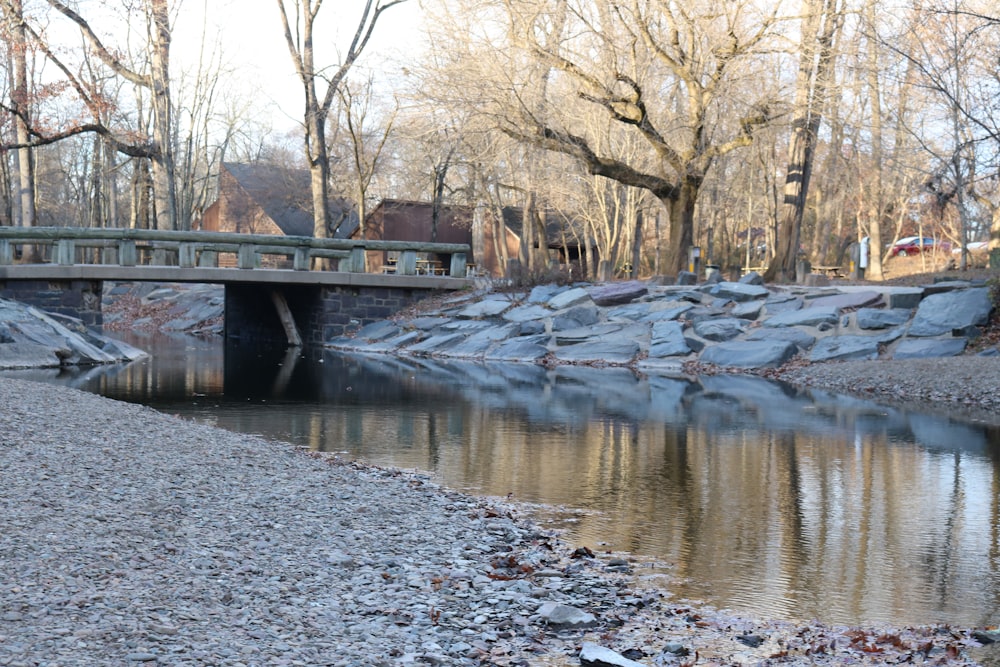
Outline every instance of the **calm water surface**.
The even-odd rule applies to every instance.
[[[846,623],[881,621],[902,624],[990,625],[1000,621],[1000,431],[936,416],[909,413],[860,400],[800,391],[751,377],[706,377],[694,382],[658,377],[638,377],[625,370],[441,363],[312,352],[309,357],[281,351],[224,349],[221,343],[188,339],[130,338],[130,342],[155,353],[152,359],[122,367],[66,372],[7,373],[68,384],[237,431],[256,433],[384,465],[428,470],[449,487],[564,508],[539,516],[568,531],[567,540],[596,549],[625,550],[667,562],[675,594],[758,616]]]

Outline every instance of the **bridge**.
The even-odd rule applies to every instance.
[[[429,295],[471,287],[466,259],[471,251],[469,245],[372,240],[321,239],[309,237],[108,228],[0,227],[0,295],[50,311],[78,317],[91,326],[102,325],[100,309],[104,282],[165,282],[222,284],[225,288],[226,338],[260,341],[286,340],[291,345],[319,345],[360,325],[383,319]],[[369,273],[367,269],[369,253],[391,253],[396,259],[391,272]],[[434,262],[435,270],[422,268],[421,255],[446,259]]]

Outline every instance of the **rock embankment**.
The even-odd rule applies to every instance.
[[[749,274],[739,281],[667,286],[637,281],[604,285],[541,286],[524,293],[494,293],[459,296],[415,315],[368,325],[351,337],[329,341],[331,347],[358,351],[496,361],[630,366],[645,371],[677,371],[686,363],[744,371],[779,367],[796,358],[811,363],[852,360],[943,358],[967,353],[988,323],[994,306],[989,287],[981,283],[952,281],[917,287],[841,286],[830,287],[764,286],[757,274]],[[994,345],[979,351],[984,355],[1000,355]]]
[[[44,368],[77,365],[93,365],[130,361],[145,357],[146,353],[127,344],[107,337],[85,327],[80,320],[48,313],[22,303],[0,298],[0,369]]]
[[[747,620],[671,599],[661,589],[636,589],[629,560],[570,547],[517,517],[515,505],[478,499],[441,489],[422,475],[349,464],[251,436],[239,435],[69,389],[8,379],[0,382],[0,506],[0,665],[346,665],[592,665],[779,664],[816,665],[913,663],[966,666],[997,633],[946,628],[852,628]]]

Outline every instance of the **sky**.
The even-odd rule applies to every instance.
[[[184,0],[173,28],[172,61],[176,67],[196,62],[203,21],[208,39],[218,33],[227,60],[235,71],[237,84],[242,85],[262,102],[272,102],[272,121],[276,130],[291,129],[302,122],[302,92],[284,39],[277,0]],[[359,67],[381,68],[401,68],[400,62],[420,47],[420,8],[417,0],[410,0],[383,13]],[[362,11],[362,0],[326,0],[321,8],[314,34],[317,66],[339,63],[338,52],[346,51]],[[285,0],[291,13],[294,0]]]

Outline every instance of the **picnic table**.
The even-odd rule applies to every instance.
[[[820,272],[832,278],[840,278],[844,277],[843,269],[840,265],[832,266],[814,265],[812,267],[813,271]]]

